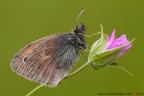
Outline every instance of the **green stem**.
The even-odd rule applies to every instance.
[[[45,85],[40,85],[38,86],[32,90],[26,95],[24,96],[31,96],[31,95]]]
[[[84,64],[75,71],[69,74],[66,78],[69,78],[75,75],[85,68],[86,66],[90,64],[90,62],[87,62]]]
[[[75,75],[83,69],[88,65],[91,63],[89,62],[87,62],[84,64],[75,71],[69,74],[66,78],[69,78]],[[38,86],[32,90],[26,95],[24,96],[30,96],[35,92],[41,88],[45,86],[44,85],[40,85]]]

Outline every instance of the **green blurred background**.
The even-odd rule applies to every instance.
[[[0,0],[0,77],[0,96],[23,96],[27,93],[34,88],[40,84],[35,83],[20,77],[11,71],[10,63],[12,58],[15,54],[19,50],[29,43],[40,38],[53,34],[61,32],[70,32],[74,28],[75,24],[75,20],[81,8],[85,8],[86,10],[80,18],[79,22],[84,23],[87,27],[87,35],[90,35],[101,30],[99,24],[103,24],[105,33],[110,34],[115,27],[117,31],[117,37],[123,34],[127,34],[127,36],[130,40],[137,36],[136,42],[133,42],[133,47],[123,56],[116,60],[120,64],[135,75],[133,77],[121,70],[116,68],[104,68],[100,70],[94,70],[91,65],[73,77],[65,80],[56,88],[52,88],[44,87],[31,96],[78,96],[76,95],[85,96],[96,96],[100,93],[106,92],[113,93],[118,92],[127,93],[144,92],[144,65],[143,61],[144,45],[144,29],[144,0]],[[100,37],[98,36],[91,38],[87,38],[87,42],[89,46],[96,40]],[[75,69],[81,65],[86,62],[85,57],[82,55]]]

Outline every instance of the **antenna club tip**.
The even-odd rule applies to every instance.
[[[81,11],[85,11],[85,8],[81,8]]]
[[[81,10],[85,10],[85,8],[81,8]]]

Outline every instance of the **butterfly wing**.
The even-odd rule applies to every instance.
[[[21,76],[22,76],[30,80],[35,81],[48,86],[53,87],[57,86],[60,82],[61,80],[65,78],[72,68],[73,66],[76,62],[79,56],[79,48],[73,45],[72,39],[68,39],[68,38],[72,38],[72,35],[71,35],[67,33],[63,34],[59,34],[47,37],[34,42],[28,45],[23,49],[16,54],[12,61],[12,67],[13,71],[14,71]]]

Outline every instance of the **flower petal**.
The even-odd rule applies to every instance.
[[[114,40],[112,43],[107,49],[111,49],[122,46],[128,44],[129,44],[129,45],[122,49],[122,50],[119,54],[118,56],[120,56],[124,54],[132,45],[129,40],[128,41],[125,34],[120,37]]]
[[[110,49],[121,46],[129,43],[127,39],[125,34],[120,37],[114,40],[112,43],[107,49]]]
[[[124,48],[122,50],[119,54],[118,57],[122,55],[130,48],[131,48],[132,45],[129,41],[130,44]]]
[[[112,36],[108,36],[109,40],[109,41],[106,48],[107,48],[111,45],[115,38],[115,36],[116,30],[114,29],[111,35]]]

